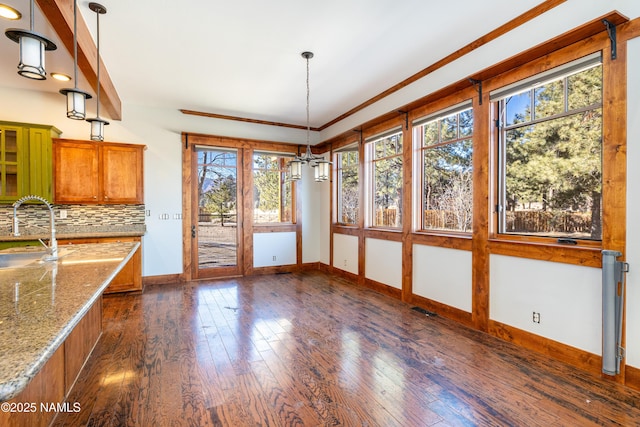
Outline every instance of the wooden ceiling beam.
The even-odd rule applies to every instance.
[[[62,43],[73,58],[74,47],[73,38],[73,0],[36,0],[39,7],[59,37]],[[93,39],[80,11],[78,11],[77,28],[78,54],[78,69],[85,77],[95,92],[97,82],[97,66],[96,61],[97,49]],[[121,101],[104,63],[100,57],[100,96],[101,106],[107,117],[113,120],[122,120]]]

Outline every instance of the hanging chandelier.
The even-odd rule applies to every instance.
[[[306,132],[306,143],[307,141],[306,153],[302,156],[296,156],[293,160],[288,163],[288,174],[290,180],[295,181],[302,179],[302,165],[307,164],[314,169],[315,182],[322,182],[329,179],[330,167],[331,163],[320,156],[316,156],[312,154],[310,146],[310,129],[309,100],[310,96],[309,73],[309,60],[314,56],[312,52],[305,51],[301,55],[306,61]]]
[[[77,0],[74,0],[74,20],[73,39],[74,47],[74,89],[61,89],[60,93],[66,96],[67,100],[67,117],[76,120],[84,120],[86,115],[86,99],[90,99],[93,97],[88,93],[79,89],[77,85],[78,77],[78,70],[77,59],[78,55],[77,42]]]
[[[100,33],[99,18],[100,14],[106,14],[107,11],[105,7],[97,3],[91,2],[89,4],[89,8],[96,13],[97,21],[96,35],[97,57],[97,74],[96,95],[97,99],[96,114],[95,118],[86,119],[91,125],[91,130],[90,139],[94,141],[104,141],[103,131],[104,133],[104,126],[110,123],[100,117]]]
[[[19,43],[20,57],[18,67],[18,74],[24,77],[37,80],[46,80],[45,59],[44,50],[50,51],[58,49],[55,43],[38,33],[34,32],[34,1],[30,0],[30,30],[12,28],[5,30],[5,35],[13,41]]]

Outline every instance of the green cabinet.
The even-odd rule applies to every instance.
[[[53,200],[52,188],[53,178],[52,151],[52,138],[60,136],[61,131],[52,126],[33,124],[0,121],[0,203],[12,203],[21,197],[31,194],[43,197],[49,201]]]

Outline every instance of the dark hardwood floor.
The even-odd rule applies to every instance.
[[[80,412],[59,414],[53,425],[86,426],[337,426],[525,426],[640,425],[640,393],[435,316],[428,316],[399,301],[319,272],[311,272],[148,287],[143,294],[107,296],[104,302],[104,333],[67,400],[80,403]]]

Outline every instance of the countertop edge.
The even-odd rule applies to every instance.
[[[41,356],[27,369],[15,376],[13,380],[0,385],[0,402],[7,401],[15,397],[24,390],[29,383],[39,373],[42,368],[82,319],[88,311],[99,298],[110,283],[123,268],[140,246],[140,242],[136,242],[128,254],[105,280],[104,282],[71,319],[54,339],[49,346],[45,347]]]

